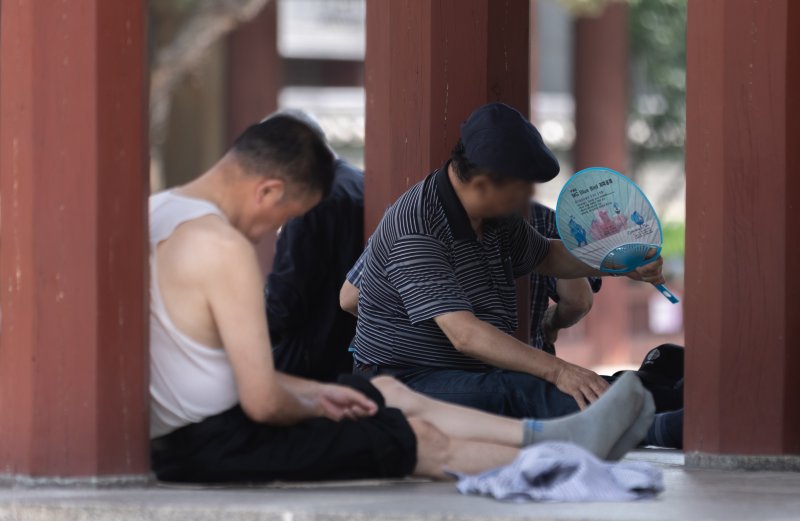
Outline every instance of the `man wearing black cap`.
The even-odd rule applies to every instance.
[[[534,182],[547,182],[556,176],[560,166],[533,125],[516,110],[499,102],[478,108],[461,127],[461,137],[446,164],[401,196],[388,210],[368,244],[357,299],[358,321],[354,343],[355,372],[368,376],[391,374],[422,393],[441,399],[515,417],[547,418],[565,415],[594,402],[609,386],[598,374],[525,345],[511,335],[517,328],[515,279],[535,271],[563,279],[605,275],[573,258],[559,241],[545,239],[515,212],[528,203]],[[663,283],[660,259],[627,275],[634,280]],[[342,302],[347,305],[347,290],[343,287]]]

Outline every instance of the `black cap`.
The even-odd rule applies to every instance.
[[[664,383],[668,382],[675,383],[684,377],[684,348],[673,344],[664,344],[655,348],[648,352],[639,370],[639,374],[645,378]]]
[[[531,182],[548,182],[558,174],[560,169],[557,159],[544,143],[538,130],[517,110],[502,103],[491,103],[476,109],[460,127],[462,140],[467,158],[479,167],[490,170],[500,175],[516,178]]]

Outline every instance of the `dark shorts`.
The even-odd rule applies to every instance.
[[[417,441],[409,423],[399,409],[386,407],[382,394],[364,378],[344,374],[339,383],[358,389],[379,405],[379,411],[375,416],[355,421],[345,420],[338,422],[323,418],[307,420],[291,426],[273,426],[257,423],[248,418],[239,406],[195,424],[188,425],[151,441],[151,461],[153,470],[159,480],[185,482],[237,482],[302,481],[379,478],[397,478],[410,475],[416,465]]]

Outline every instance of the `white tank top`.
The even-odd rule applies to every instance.
[[[239,401],[233,371],[224,349],[208,347],[188,337],[174,325],[166,309],[160,292],[156,259],[156,246],[168,238],[180,224],[208,215],[215,215],[228,222],[225,216],[218,207],[208,201],[182,196],[169,191],[151,196],[149,200],[150,258],[150,438],[156,438],[191,423],[195,423],[233,407]]]

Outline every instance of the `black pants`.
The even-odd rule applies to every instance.
[[[518,418],[536,418],[543,419],[563,416],[580,410],[577,403],[572,397],[558,390],[553,384],[526,373],[496,369],[481,371],[430,368],[390,369],[356,363],[354,367],[356,374],[369,378],[382,374],[392,375],[415,391],[435,399],[470,407],[496,414]]]
[[[421,368],[406,369],[381,367],[357,363],[354,366],[354,373],[369,378],[382,374],[394,376],[415,391],[435,399],[478,409],[487,412],[517,418],[531,418],[544,419],[560,417],[579,411],[579,406],[573,397],[560,391],[556,386],[542,379],[526,373],[497,369],[490,369],[482,371],[470,371],[453,369]],[[669,388],[640,375],[643,384],[655,397],[657,412],[671,411],[682,407],[682,386],[679,391]],[[612,384],[621,373],[603,377]]]
[[[253,422],[239,406],[195,424],[188,425],[151,441],[151,463],[156,476],[162,481],[196,482],[234,482],[299,481],[404,477],[411,474],[416,464],[416,438],[407,420],[398,409],[388,408],[380,392],[365,379],[345,374],[339,382],[356,388],[378,404],[379,410],[375,416],[354,421],[346,420],[338,422],[323,418],[310,419],[291,426],[279,427]]]

